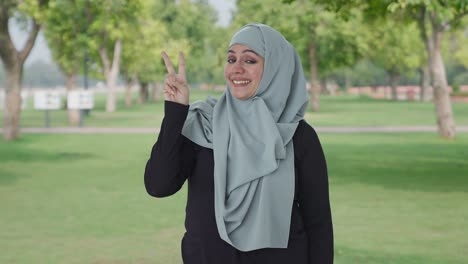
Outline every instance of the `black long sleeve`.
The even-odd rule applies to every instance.
[[[293,208],[290,240],[287,249],[278,249],[268,248],[247,252],[240,252],[219,237],[215,220],[214,203],[214,158],[212,149],[205,148],[197,145],[180,134],[188,112],[188,106],[181,105],[173,102],[165,102],[165,116],[158,139],[152,149],[151,155],[146,165],[144,179],[147,192],[152,196],[163,197],[171,195],[178,191],[187,179],[188,185],[185,228],[186,232],[182,241],[182,252],[184,263],[195,263],[214,264],[220,263],[245,264],[268,263],[333,264],[333,234],[328,189],[328,179],[325,158],[318,138],[314,130],[305,121],[301,121],[294,137],[296,176],[296,199],[298,207]]]
[[[188,111],[188,106],[168,101],[165,101],[165,116],[162,123],[158,139],[152,149],[151,155],[145,167],[144,181],[147,192],[151,195],[157,197],[164,197],[169,196],[177,192],[181,188],[191,172],[195,155],[194,154],[193,143],[183,136],[181,133]]]
[[[309,245],[309,263],[314,264],[328,264],[333,263],[333,232],[331,212],[329,197],[328,178],[326,160],[318,137],[314,129],[302,120],[302,126],[301,133],[296,139],[299,144],[294,144],[301,147],[298,168],[299,207],[304,220],[304,225],[308,235]]]

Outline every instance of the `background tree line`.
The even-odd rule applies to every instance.
[[[448,83],[455,85],[462,84],[467,80],[468,58],[468,25],[466,17],[468,13],[468,0],[447,1],[399,0],[373,1],[354,0],[350,1],[292,0],[280,2],[272,0],[238,0],[231,24],[225,28],[216,25],[217,17],[215,11],[206,0],[105,0],[101,1],[81,0],[5,0],[0,3],[0,54],[4,68],[0,73],[0,78],[4,80],[7,97],[4,118],[4,139],[13,139],[19,137],[20,101],[19,92],[43,67],[32,65],[23,70],[24,63],[33,45],[39,29],[43,29],[56,64],[63,77],[51,77],[58,71],[52,67],[49,78],[41,78],[43,82],[53,83],[61,79],[68,91],[78,89],[78,79],[85,74],[94,80],[104,80],[107,88],[106,112],[116,111],[116,85],[119,78],[127,87],[126,106],[132,106],[131,87],[139,87],[139,104],[148,101],[150,96],[157,97],[160,92],[160,83],[165,73],[160,54],[163,49],[174,57],[178,50],[184,50],[187,55],[188,80],[194,84],[222,84],[226,46],[232,33],[241,26],[250,22],[259,22],[271,25],[284,34],[298,50],[311,86],[311,106],[314,111],[320,110],[320,95],[329,82],[337,83],[343,88],[353,85],[391,85],[396,94],[396,85],[420,83],[424,88],[432,83],[439,131],[442,136],[452,138],[456,135],[447,88]],[[22,47],[14,47],[8,32],[8,22],[12,18],[29,27],[29,38]],[[69,111],[70,124],[77,124],[78,112]]]
[[[389,79],[386,70],[376,65],[371,60],[363,59],[345,71],[338,71],[330,76],[330,81],[338,84],[341,89],[347,86],[383,86],[389,84]],[[24,66],[23,83],[23,88],[51,88],[64,87],[65,81],[64,74],[55,63],[38,60]],[[446,58],[447,80],[450,85],[455,87],[468,84],[468,72],[464,65],[450,57],[451,52],[443,53]],[[420,80],[419,75],[419,69],[412,69],[403,73],[400,80],[400,85],[419,85]],[[4,83],[6,78],[4,69],[0,66],[0,84]],[[77,86],[82,88],[84,84],[83,75],[79,74],[77,80]],[[94,77],[89,77],[90,87],[101,80]],[[200,84],[212,83],[212,81],[200,79]],[[213,84],[223,84],[223,80],[219,80]],[[120,78],[119,83],[125,82]]]

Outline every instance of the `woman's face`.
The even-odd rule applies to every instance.
[[[224,75],[230,89],[232,95],[236,98],[241,100],[245,100],[251,97],[255,94],[261,80],[263,72],[264,59],[254,51],[248,47],[240,44],[234,44],[229,50],[227,54],[227,61],[225,67]]]

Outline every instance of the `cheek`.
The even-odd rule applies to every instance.
[[[255,72],[255,75],[257,82],[260,82],[262,78],[263,70],[261,67],[260,69]]]
[[[224,77],[227,82],[228,80],[229,75],[228,77],[229,73],[228,75],[229,72],[229,65],[225,65],[224,70]]]

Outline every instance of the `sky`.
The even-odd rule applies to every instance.
[[[51,54],[44,36],[41,31],[36,40],[36,42],[32,50],[25,63],[28,65],[37,61],[43,61],[47,63],[52,62]],[[231,16],[231,13],[235,6],[235,0],[209,0],[209,2],[218,12],[218,25],[225,26],[229,24]],[[10,22],[10,32],[12,36],[13,41],[18,50],[21,45],[24,45],[26,38],[26,34],[19,29],[11,20]]]

